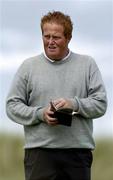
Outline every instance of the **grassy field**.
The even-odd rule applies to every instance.
[[[92,169],[92,180],[112,180],[113,178],[113,139],[101,139],[96,141],[96,148],[93,154],[94,154],[94,157]]]
[[[14,136],[8,135],[0,135],[0,180],[24,180],[23,157],[24,157],[23,140],[21,137]]]
[[[13,136],[9,135],[5,135],[1,134],[0,137],[0,180],[24,180],[24,169],[23,165],[24,151],[23,147],[24,143],[22,137]],[[113,178],[113,140],[111,139],[101,139],[97,141],[96,142],[96,148],[94,152],[93,153],[94,158],[93,162],[92,171],[92,180],[112,180]]]

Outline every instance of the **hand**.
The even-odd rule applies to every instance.
[[[65,108],[69,108],[73,109],[74,107],[73,106],[73,102],[72,104],[71,100],[63,98],[59,98],[59,99],[53,101],[54,104],[56,109]]]
[[[55,118],[54,117],[54,112],[52,111],[50,106],[49,106],[45,108],[44,111],[43,115],[44,117],[45,122],[49,125],[57,125],[58,124],[58,120]],[[52,116],[53,116],[53,117],[52,118]]]

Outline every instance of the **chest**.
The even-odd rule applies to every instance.
[[[30,78],[30,82],[29,87],[31,90],[30,92],[37,94],[37,96],[44,96],[48,94],[52,94],[54,97],[54,94],[59,94],[59,96],[67,96],[71,97],[78,96],[85,96],[83,95],[88,93],[87,92],[88,76],[86,71],[81,69],[81,67],[77,66],[70,66],[72,67],[66,66],[62,66],[58,67],[47,67],[38,69],[38,72],[36,69],[35,72]]]

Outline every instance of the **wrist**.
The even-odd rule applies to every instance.
[[[42,108],[38,110],[37,115],[38,119],[41,121],[45,121],[44,116],[44,112],[45,108]]]
[[[79,105],[76,99],[70,99],[71,103],[72,103],[72,107],[73,111],[78,112],[79,110]]]

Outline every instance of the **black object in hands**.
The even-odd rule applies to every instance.
[[[51,109],[54,113],[54,117],[57,118],[57,119],[59,123],[60,124],[68,126],[71,126],[72,120],[72,114],[73,110],[69,108],[61,108],[57,110],[54,105],[53,102],[50,102],[51,106]]]

